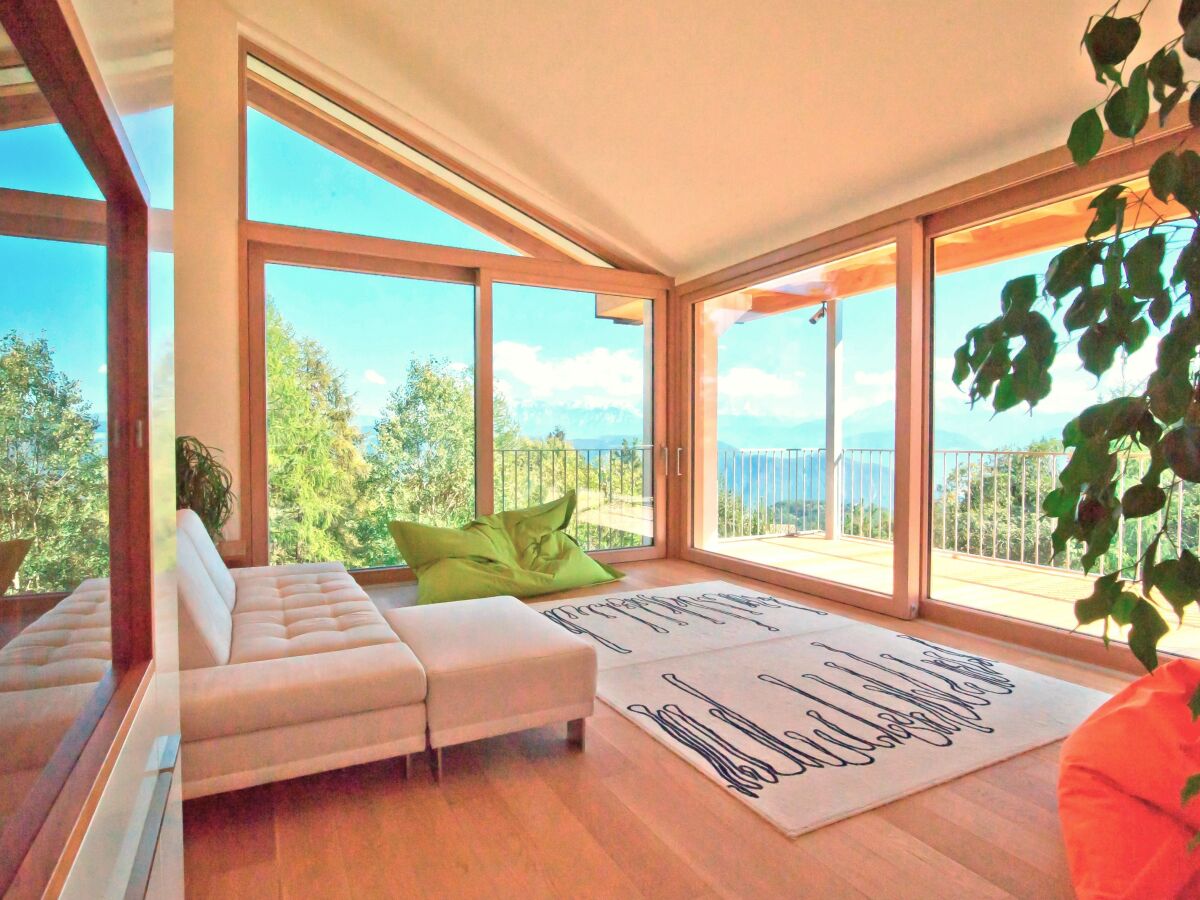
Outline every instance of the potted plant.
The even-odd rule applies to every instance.
[[[209,447],[195,437],[183,435],[176,437],[177,509],[191,509],[197,513],[214,542],[220,541],[222,529],[232,514],[235,498],[232,488],[232,477],[229,469],[213,455],[221,451]]]

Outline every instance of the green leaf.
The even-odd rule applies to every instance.
[[[1178,21],[1180,28],[1186,30],[1193,19],[1200,15],[1200,0],[1182,0],[1178,16]]]
[[[1192,150],[1186,150],[1178,154],[1183,170],[1174,193],[1177,200],[1182,204],[1194,215],[1200,210],[1200,155]]]
[[[1190,101],[1188,109],[1190,123],[1194,126],[1200,125],[1200,92],[1194,92]]]
[[[1148,601],[1140,598],[1130,616],[1131,629],[1128,636],[1129,645],[1132,652],[1148,671],[1152,672],[1158,667],[1157,646],[1160,639],[1169,632],[1169,628],[1156,608]]]
[[[1054,256],[1048,266],[1045,278],[1045,290],[1056,299],[1060,299],[1075,289],[1091,284],[1092,274],[1101,257],[1101,249],[1099,245],[1089,242],[1069,246]]]
[[[1200,59],[1200,20],[1193,18],[1185,29],[1182,44],[1182,48],[1186,54],[1194,58]]]
[[[1200,774],[1193,774],[1187,778],[1181,792],[1180,798],[1182,804],[1186,804],[1198,794],[1200,794]]]
[[[1186,85],[1176,88],[1160,102],[1158,114],[1159,122],[1160,126],[1165,125],[1167,120],[1171,113],[1186,93],[1187,89]]]
[[[1001,296],[1001,307],[1004,312],[1015,310],[1023,312],[1028,312],[1038,296],[1036,275],[1027,275],[1009,280],[1002,289]]]
[[[1111,573],[1096,579],[1093,585],[1093,593],[1088,597],[1075,602],[1075,611],[1077,622],[1081,625],[1091,624],[1109,616],[1114,605],[1123,592],[1124,584],[1119,578],[1118,573]]]
[[[1144,63],[1136,68],[1130,78],[1128,86],[1120,88],[1109,98],[1104,107],[1104,119],[1111,131],[1119,137],[1132,138],[1138,134],[1146,123],[1149,113],[1149,98],[1146,68]]]
[[[1089,109],[1078,117],[1072,125],[1068,139],[1067,145],[1077,166],[1083,166],[1098,154],[1102,145],[1104,133],[1104,127],[1099,114],[1095,109]]]
[[[1198,685],[1189,700],[1188,707],[1192,714],[1193,721],[1200,717],[1200,685]]]
[[[1151,190],[1155,197],[1163,202],[1167,202],[1176,189],[1183,176],[1183,166],[1181,158],[1171,151],[1166,151],[1154,162],[1149,171],[1149,181]]]
[[[1115,17],[1106,15],[1099,18],[1088,33],[1089,39],[1086,44],[1090,57],[1097,66],[1116,66],[1123,62],[1135,48],[1141,36],[1141,29],[1138,20],[1133,17]]]
[[[1117,234],[1121,232],[1126,204],[1126,199],[1123,195],[1126,189],[1124,185],[1112,185],[1096,196],[1088,206],[1095,211],[1095,215],[1085,234],[1089,240],[1099,236],[1114,228]]]
[[[1148,77],[1154,88],[1155,98],[1161,103],[1164,99],[1167,87],[1178,88],[1183,84],[1183,69],[1179,55],[1175,50],[1167,51],[1161,47],[1152,57],[1148,65],[1147,72]]]
[[[1154,296],[1148,309],[1148,314],[1155,327],[1161,328],[1169,317],[1173,308],[1173,298],[1169,290],[1165,288]]]
[[[1190,551],[1184,550],[1179,558],[1160,561],[1155,565],[1152,581],[1153,587],[1159,591],[1171,606],[1181,621],[1186,608],[1200,596],[1200,563]]]
[[[1152,487],[1138,483],[1132,486],[1126,490],[1121,500],[1122,512],[1126,518],[1139,518],[1155,514],[1165,506],[1167,498],[1165,491],[1156,486]]]
[[[1120,337],[1103,322],[1091,327],[1084,332],[1079,341],[1079,355],[1085,370],[1098,377],[1110,369],[1115,359],[1116,350],[1120,342]]]
[[[1124,257],[1123,264],[1130,289],[1137,298],[1152,299],[1163,290],[1165,285],[1161,268],[1164,258],[1166,246],[1165,236],[1160,233],[1151,233],[1139,240]]]
[[[1200,482],[1200,426],[1185,424],[1168,433],[1162,441],[1166,462],[1177,475],[1186,481],[1195,483]]]
[[[1016,406],[1021,402],[1021,397],[1018,393],[1012,375],[1005,375],[997,382],[993,400],[993,405],[996,412],[1003,412]]]
[[[1141,599],[1138,595],[1124,590],[1113,604],[1110,615],[1116,624],[1123,627],[1130,624],[1133,610]]]

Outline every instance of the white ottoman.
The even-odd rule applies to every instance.
[[[572,635],[511,595],[488,598],[395,609],[384,613],[391,627],[422,663],[427,675],[427,721],[435,775],[441,777],[441,748],[556,722],[568,722],[568,741],[582,747],[584,719],[593,713],[597,674],[595,647]]]

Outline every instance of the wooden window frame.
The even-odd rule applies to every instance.
[[[680,498],[683,516],[671,516],[684,522],[685,538],[679,552],[683,559],[900,618],[915,617],[919,599],[920,541],[914,541],[900,524],[920,517],[920,483],[897,477],[895,486],[896,522],[893,543],[893,592],[889,594],[738,559],[695,545],[695,523],[698,500],[691,475],[696,469],[698,410],[696,398],[701,373],[697,364],[695,317],[704,302],[729,292],[696,294],[682,302],[686,354],[674,354],[673,363],[682,370],[688,390],[683,399],[676,395],[676,432],[689,464],[678,479],[683,483]],[[923,256],[921,234],[902,223],[870,231],[795,255],[786,266],[762,278],[752,278],[734,290],[744,289],[776,276],[798,272],[890,245],[896,247],[896,278],[895,287],[897,383],[896,394],[896,473],[902,472],[902,463],[920,453],[920,445],[912,446],[904,439],[918,433],[909,425],[915,411],[907,399],[918,374],[911,371],[914,362],[911,340],[905,339],[919,319],[919,292],[913,279],[904,276],[913,269],[912,261]]]
[[[109,487],[112,664],[0,836],[0,893],[39,894],[63,862],[76,849],[153,673],[152,572],[150,525],[148,339],[149,195],[113,104],[69,0],[9,0],[0,6],[0,21],[106,200],[102,203],[6,190],[0,200],[0,231],[11,235],[107,245]]]
[[[234,565],[266,564],[269,544],[266,452],[265,311],[264,265],[276,263],[473,284],[476,288],[475,343],[476,397],[476,508],[480,515],[492,510],[492,285],[496,282],[643,297],[653,302],[653,459],[655,502],[654,543],[646,547],[594,552],[590,555],[609,563],[664,557],[668,553],[667,478],[658,449],[666,450],[668,375],[667,334],[670,320],[667,296],[675,282],[644,262],[596,240],[517,196],[275,53],[244,38],[239,43],[240,90],[239,167],[241,307],[241,470],[239,507],[242,539],[222,546],[223,555]],[[529,256],[518,256],[253,221],[247,216],[246,118],[249,104],[258,105],[323,146]],[[604,266],[581,263],[567,257],[558,249],[527,234],[519,235],[486,210],[434,180],[399,165],[382,150],[250,74],[249,57],[257,59],[359,119],[404,144],[604,262]],[[414,577],[407,566],[353,570],[353,575],[363,584],[402,581]]]
[[[667,447],[667,292],[672,282],[663,276],[601,268],[556,260],[545,260],[246,221],[241,228],[247,257],[243,317],[245,376],[243,404],[247,450],[242,475],[242,532],[248,539],[244,561],[250,565],[266,565],[269,552],[265,330],[265,267],[270,263],[468,284],[476,287],[475,350],[476,506],[479,515],[492,512],[492,389],[492,285],[500,283],[647,298],[653,305],[652,327],[654,388],[651,414],[655,449],[652,453],[655,498],[654,543],[644,547],[591,552],[592,557],[611,563],[664,557],[667,553],[666,472],[658,449]],[[407,566],[352,570],[356,578],[364,584],[404,581],[414,577]]]
[[[1108,135],[1100,153],[1086,168],[1076,168],[1065,147],[1052,150],[678,285],[672,293],[671,404],[670,442],[683,444],[691,438],[693,408],[692,311],[697,303],[848,253],[881,231],[898,235],[898,290],[903,292],[898,320],[896,554],[907,562],[904,570],[896,567],[894,604],[931,621],[1078,661],[1135,674],[1143,671],[1130,653],[1110,651],[1100,638],[932,599],[929,595],[932,424],[931,389],[933,242],[938,237],[1096,190],[1115,182],[1144,176],[1155,159],[1165,150],[1200,144],[1200,130],[1191,127],[1185,111],[1176,110],[1164,125],[1152,125],[1135,145]],[[671,555],[842,602],[874,609],[877,598],[832,582],[816,582],[780,569],[734,560],[694,548],[692,529],[693,485],[688,478],[672,479],[671,510],[685,509],[682,528],[672,536]],[[907,546],[899,546],[902,532]]]

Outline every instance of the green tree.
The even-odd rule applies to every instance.
[[[386,524],[393,519],[408,519],[436,526],[461,526],[475,516],[475,468],[474,381],[472,372],[455,370],[445,359],[430,358],[410,361],[404,384],[389,395],[367,456],[369,471],[364,487],[365,518],[361,539],[372,565],[401,563]],[[516,433],[505,403],[498,401],[493,406],[498,440],[512,440]]]
[[[84,578],[107,576],[109,568],[108,547],[107,464],[99,438],[99,420],[83,398],[78,383],[55,368],[52,349],[44,338],[27,340],[12,331],[0,338],[0,449],[5,463],[0,468],[0,539],[29,538],[34,542],[12,588],[17,592],[71,590]]]
[[[346,388],[345,375],[333,366],[326,350],[319,342],[298,336],[273,305],[268,302],[266,328],[270,558],[272,564],[322,560],[341,560],[351,567],[364,564],[357,517],[361,482],[368,472],[362,450],[363,436],[353,422],[352,396]]]

